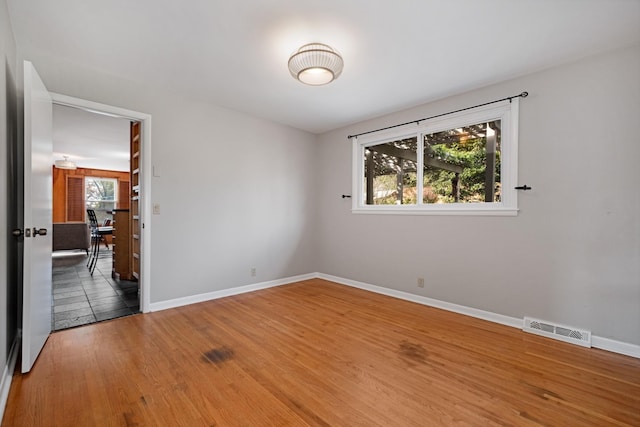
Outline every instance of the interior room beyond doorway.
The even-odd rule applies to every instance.
[[[130,233],[132,188],[131,146],[133,125],[139,128],[139,123],[126,119],[96,113],[77,108],[53,104],[53,149],[54,153],[53,182],[53,307],[52,330],[59,330],[140,312],[138,276],[132,274],[129,248],[132,242]],[[95,226],[106,226],[114,231],[94,239]],[[97,223],[91,224],[88,214],[90,210],[97,218]],[[93,252],[94,243],[99,244],[100,251]]]

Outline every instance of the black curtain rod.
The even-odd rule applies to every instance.
[[[512,96],[501,99],[488,102],[470,107],[468,107],[453,111],[432,116],[424,118],[382,128],[365,132],[360,133],[348,136],[348,139],[359,136],[377,132],[394,128],[403,126],[414,123],[418,124],[419,122],[428,120],[455,113],[496,103],[508,100],[511,102],[512,99],[520,97],[524,98],[528,96],[528,92],[525,91],[517,95]]]

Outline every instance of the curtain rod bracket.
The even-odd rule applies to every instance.
[[[520,186],[513,187],[515,188],[513,189],[526,191],[531,189],[533,188],[529,186],[525,184],[526,185]]]

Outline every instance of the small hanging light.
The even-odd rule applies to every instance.
[[[77,169],[77,164],[72,161],[70,161],[68,156],[63,156],[63,160],[56,160],[54,164],[56,168],[60,169],[64,169],[73,170]]]
[[[322,85],[327,84],[338,78],[342,72],[344,64],[342,57],[336,50],[327,45],[320,43],[310,43],[301,47],[289,57],[288,67],[292,76],[303,83],[310,85]]]

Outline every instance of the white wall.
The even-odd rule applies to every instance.
[[[7,358],[7,298],[7,256],[8,252],[7,247],[8,240],[7,231],[9,226],[8,219],[8,202],[7,198],[8,190],[8,177],[3,171],[0,175],[0,194],[4,194],[0,199],[0,271],[4,272],[0,276],[0,318],[2,322],[0,329],[0,366],[4,368]],[[8,159],[7,155],[8,151],[7,134],[7,85],[6,66],[8,59],[7,47],[13,43],[13,36],[8,19],[6,0],[0,3],[0,56],[3,60],[0,66],[0,164],[4,172]]]
[[[153,113],[153,158],[162,175],[153,182],[153,201],[161,204],[162,214],[153,216],[152,261],[152,302],[311,272],[314,267],[312,224],[314,205],[315,137],[309,134],[219,108],[208,106],[195,102],[185,102],[176,107],[169,104],[166,112]],[[258,275],[251,278],[250,271],[254,266]],[[162,285],[155,288],[160,280]]]
[[[640,345],[640,140],[637,126],[640,115],[640,47],[631,48],[545,71],[352,126],[322,135],[319,139],[322,189],[319,206],[319,271],[330,274],[519,318],[526,315],[591,330],[594,335]],[[519,215],[515,217],[469,217],[356,215],[350,212],[351,202],[339,197],[351,191],[351,146],[346,135],[404,122],[517,94],[526,90],[530,96],[520,102],[519,183],[531,185],[534,190],[519,193]],[[425,289],[416,288],[416,278],[425,277]]]
[[[6,173],[0,173],[0,193],[4,195],[0,199],[0,269],[3,273],[0,276],[0,319],[2,319],[2,327],[0,327],[0,366],[4,367],[6,362],[7,350],[6,336],[8,332],[6,327],[7,323],[7,300],[6,296],[7,284],[7,245],[8,241],[7,230],[9,226],[8,219],[8,202],[7,198],[8,190],[8,177]],[[13,37],[8,19],[6,1],[3,0],[0,4],[0,55],[3,60],[0,66],[0,163],[4,172],[8,160],[7,155],[8,151],[7,136],[7,85],[6,66],[8,58],[7,51],[7,46],[13,42]]]
[[[0,66],[0,393],[8,391],[9,378],[12,372],[3,370],[9,369],[9,354],[18,330],[18,289],[19,277],[18,264],[21,259],[18,255],[18,242],[10,235],[10,230],[18,226],[16,222],[18,211],[15,206],[19,203],[16,197],[16,180],[12,175],[15,171],[17,157],[16,153],[18,141],[17,128],[18,124],[17,111],[16,62],[16,48],[5,0],[0,0],[0,56],[2,60]],[[0,415],[4,408],[3,394],[0,398]]]
[[[315,136],[304,132],[191,99],[163,89],[146,87],[35,52],[20,52],[24,58],[32,61],[50,91],[145,113],[152,115],[152,162],[161,176],[152,179],[151,201],[160,204],[161,214],[151,216],[151,303],[306,273],[314,271],[314,240],[312,236],[315,200]],[[258,269],[256,278],[249,275],[252,267]]]

